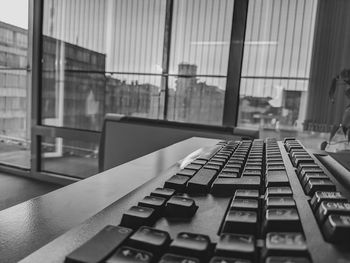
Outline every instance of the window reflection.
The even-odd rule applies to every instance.
[[[278,132],[282,129],[302,131],[306,112],[313,39],[317,0],[293,0],[289,1],[277,0],[262,1],[258,0],[251,0],[249,4],[243,62],[242,67],[242,75],[240,91],[239,125],[272,130]]]
[[[43,67],[42,90],[43,123],[47,125],[60,126],[93,130],[101,130],[104,113],[112,112],[135,116],[141,116],[151,118],[157,118],[162,115],[162,105],[160,101],[161,77],[147,74],[152,73],[161,73],[163,37],[164,39],[165,7],[166,1],[158,0],[123,0],[105,1],[89,0],[85,1],[71,0],[53,0],[44,2],[43,45]],[[124,72],[133,74],[112,74],[108,72]],[[143,73],[138,75],[133,73]]]

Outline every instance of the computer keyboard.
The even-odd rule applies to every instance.
[[[131,262],[194,263],[199,262],[222,263],[265,262],[269,263],[350,262],[350,189],[346,189],[299,141],[293,138],[287,138],[282,142],[278,142],[274,139],[247,141],[223,141],[196,156],[192,155],[185,159],[179,169],[159,175],[156,179],[140,187],[108,208],[108,213],[101,212],[100,218],[114,215],[120,219],[112,225],[106,225],[87,241],[65,255],[65,263],[86,262]]]

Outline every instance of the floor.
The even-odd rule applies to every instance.
[[[23,202],[38,196],[43,195],[50,192],[56,190],[62,186],[50,183],[47,183],[18,176],[11,175],[0,172],[0,210],[2,210]]]
[[[42,170],[44,171],[71,176],[83,179],[95,174],[98,173],[98,160],[96,157],[86,156],[87,157],[79,156],[73,156],[55,157],[47,157],[42,159]],[[26,147],[19,145],[0,142],[0,163],[26,169],[30,169],[30,150]]]
[[[0,141],[0,157],[1,163],[2,163],[19,167],[24,168],[29,168],[30,166],[30,150],[27,146],[20,145],[13,143]]]

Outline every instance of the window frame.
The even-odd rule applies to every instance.
[[[29,33],[29,48],[31,48],[28,60],[32,65],[31,78],[32,93],[31,134],[31,176],[39,179],[63,184],[67,184],[77,180],[73,177],[51,173],[43,172],[41,168],[41,161],[42,155],[41,148],[41,143],[42,137],[63,137],[69,139],[79,138],[86,141],[90,139],[99,140],[101,132],[71,128],[50,126],[42,124],[42,109],[41,105],[42,93],[42,80],[41,76],[42,70],[43,40],[42,28],[44,6],[44,0],[29,0],[31,25]],[[245,34],[249,0],[234,0],[233,19],[231,29],[228,66],[227,76],[215,76],[227,78],[224,101],[222,126],[217,126],[219,130],[223,126],[236,127],[238,112],[239,93]],[[163,41],[162,62],[163,70],[161,74],[155,74],[161,76],[161,80],[165,95],[164,100],[164,106],[163,119],[168,119],[168,98],[169,90],[168,81],[170,76],[180,76],[176,74],[169,74],[170,47],[171,39],[172,20],[174,0],[166,0],[166,15],[165,32]],[[115,74],[130,74],[130,72],[115,72]],[[209,74],[207,77],[216,77]],[[132,75],[139,75],[137,72]],[[144,74],[147,75],[155,75],[153,74]]]

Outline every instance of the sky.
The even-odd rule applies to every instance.
[[[28,29],[28,0],[0,0],[0,21],[26,29]]]

